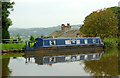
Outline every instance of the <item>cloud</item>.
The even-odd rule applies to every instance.
[[[42,3],[42,2],[56,2],[57,0],[11,0],[16,2],[22,2],[23,3],[24,2],[24,3]],[[59,1],[59,0],[58,0]]]
[[[13,0],[11,1],[15,1],[14,10],[15,11],[11,12],[10,18],[11,18],[13,22],[13,26],[20,26],[24,28],[24,27],[28,28],[26,27],[43,26],[52,26],[57,25],[62,23],[66,23],[68,22],[72,24],[79,24],[83,23],[84,18],[91,13],[96,10],[105,8],[115,6],[117,6],[119,0]]]

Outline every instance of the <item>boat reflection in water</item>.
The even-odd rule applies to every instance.
[[[25,52],[25,56],[24,56],[26,59],[26,63],[30,63],[34,62],[38,64],[39,65],[47,65],[45,64],[51,65],[57,63],[72,62],[78,61],[93,60],[99,60],[101,55],[105,52],[102,51],[96,52],[95,51],[91,52],[87,52],[86,50],[86,52],[82,52],[78,49],[74,49],[70,50],[62,50],[62,52],[58,51],[51,51],[53,52],[43,50],[41,51],[37,51],[29,52],[31,51]],[[33,58],[34,60],[35,61],[32,60]]]

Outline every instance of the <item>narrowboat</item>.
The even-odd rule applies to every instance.
[[[35,39],[35,41],[34,45],[32,45],[33,43],[29,41],[30,42],[26,42],[26,46],[23,48],[26,50],[44,50],[42,49],[47,50],[55,50],[68,49],[72,49],[76,48],[80,49],[81,47],[81,49],[86,48],[93,48],[98,49],[98,50],[103,48],[104,45],[101,40],[100,37],[83,37],[81,38],[39,38]]]

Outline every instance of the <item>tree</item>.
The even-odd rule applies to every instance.
[[[42,36],[41,34],[41,38],[44,38],[43,34]]]
[[[41,35],[41,38],[48,38],[45,36]]]
[[[34,37],[31,35],[29,40],[31,41],[35,41]]]
[[[111,9],[115,15],[115,17],[117,17],[119,21],[118,22],[118,32],[117,36],[120,37],[120,7],[114,6],[116,7],[111,7],[106,9]]]
[[[17,34],[17,37],[18,41],[21,41],[21,38],[19,34]]]
[[[2,4],[0,0],[0,44],[2,41]]]
[[[13,10],[13,5],[16,3],[12,2],[2,2],[2,39],[9,39],[10,37],[10,35],[8,29],[10,25],[11,27],[12,23],[12,22],[10,18],[8,18],[9,14],[10,14],[10,10],[9,12],[10,8],[12,12]]]
[[[113,10],[107,9],[100,9],[102,10],[95,11],[86,17],[84,21],[84,25],[80,28],[80,31],[86,36],[90,37],[94,37],[99,36],[103,38],[106,37],[116,37],[117,35],[117,30],[118,26],[117,28],[118,22],[117,16],[116,18],[114,14],[112,11]]]

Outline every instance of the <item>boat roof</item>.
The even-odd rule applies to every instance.
[[[88,39],[88,38],[92,39],[101,38],[99,37],[80,37],[76,38],[36,38],[39,39],[45,40],[58,39]]]

